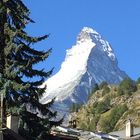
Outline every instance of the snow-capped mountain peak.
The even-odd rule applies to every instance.
[[[47,88],[46,92],[41,100],[42,103],[46,103],[49,99],[56,97],[56,101],[57,107],[61,106],[65,107],[63,106],[69,107],[69,105],[73,103],[71,102],[78,103],[82,103],[86,102],[88,95],[91,91],[96,83],[102,83],[100,82],[105,81],[111,84],[118,84],[123,78],[128,77],[125,73],[118,68],[117,63],[118,65],[117,60],[113,51],[113,50],[108,42],[97,32],[91,28],[87,27],[84,27],[78,35],[76,43],[71,49],[67,50],[66,57],[63,63],[62,63],[60,71],[49,79],[43,84],[47,84]],[[61,102],[62,104],[59,103]]]
[[[88,40],[91,39],[96,42],[98,41],[100,44],[103,44],[99,46],[100,49],[106,52],[106,53],[111,59],[111,60],[115,61],[116,59],[115,55],[108,41],[107,41],[96,31],[91,28],[87,27],[84,27],[81,31],[77,38],[77,44],[81,44],[81,43],[86,41],[84,40]]]
[[[89,33],[98,34],[98,32],[97,32],[93,29],[89,27],[82,27],[84,28],[80,31],[83,32]]]
[[[96,31],[91,28],[87,27],[84,27],[81,31],[77,38],[77,44],[79,44],[85,41],[86,40],[90,40],[91,38],[91,34],[98,35],[99,35]]]

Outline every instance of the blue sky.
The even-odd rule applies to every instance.
[[[24,0],[25,4],[27,5],[31,12],[31,18],[37,23],[28,25],[27,30],[30,34],[36,36],[36,35],[51,34],[48,40],[42,42],[35,45],[36,48],[45,50],[53,47],[53,51],[50,57],[43,63],[37,66],[48,70],[52,67],[56,67],[54,73],[56,73],[60,68],[61,64],[65,57],[66,50],[70,48],[75,44],[77,36],[81,29],[85,26],[91,27],[101,34],[112,46],[117,57],[119,63],[119,67],[123,70],[133,79],[137,79],[140,75],[140,0]]]

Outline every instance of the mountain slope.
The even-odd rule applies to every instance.
[[[109,90],[106,90],[105,92],[105,88],[98,90],[91,96],[87,104],[83,105],[79,110],[77,113],[72,113],[73,117],[72,118],[77,120],[78,124],[78,126],[77,127],[82,129],[94,131],[111,132],[117,130],[121,130],[125,128],[125,124],[128,119],[131,119],[134,126],[135,127],[139,127],[140,125],[140,101],[139,103],[140,95],[140,84],[137,84],[137,91],[136,89],[132,92],[128,94],[125,93],[125,94],[120,95],[119,90],[120,87],[116,86],[108,86]]]
[[[60,71],[45,82],[44,84],[46,84],[48,88],[47,88],[46,92],[41,100],[42,103],[46,103],[49,100],[55,97],[56,97],[56,104],[58,108],[66,108],[70,106],[72,102],[77,103],[85,103],[87,100],[88,95],[91,91],[96,83],[101,83],[102,81],[106,81],[110,84],[117,84],[123,79],[128,76],[125,73],[118,68],[118,63],[115,55],[111,47],[107,41],[103,39],[103,37],[93,29],[86,27],[84,27],[81,31],[77,38],[77,40],[76,45],[72,46],[72,48],[68,50],[67,51],[66,57],[64,62],[62,63]]]

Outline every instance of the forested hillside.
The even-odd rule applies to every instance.
[[[131,119],[135,127],[136,127],[140,126],[140,83],[138,78],[137,82],[136,82],[130,79],[125,79],[117,86],[113,85],[111,86],[106,83],[107,82],[103,82],[98,86],[97,84],[96,86],[93,90],[89,97],[89,100],[87,104],[82,106],[78,109],[76,107],[77,112],[72,113],[77,121],[77,127],[83,129],[93,131],[97,131],[110,132],[112,131],[124,129],[126,120]]]

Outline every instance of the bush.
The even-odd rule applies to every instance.
[[[103,89],[102,94],[103,96],[108,93],[110,92],[110,88],[107,86],[106,85]]]
[[[134,81],[129,78],[127,78],[123,80],[120,84],[118,88],[118,95],[125,95],[123,94],[131,95],[133,91],[134,93],[137,89],[137,87],[135,81]]]

